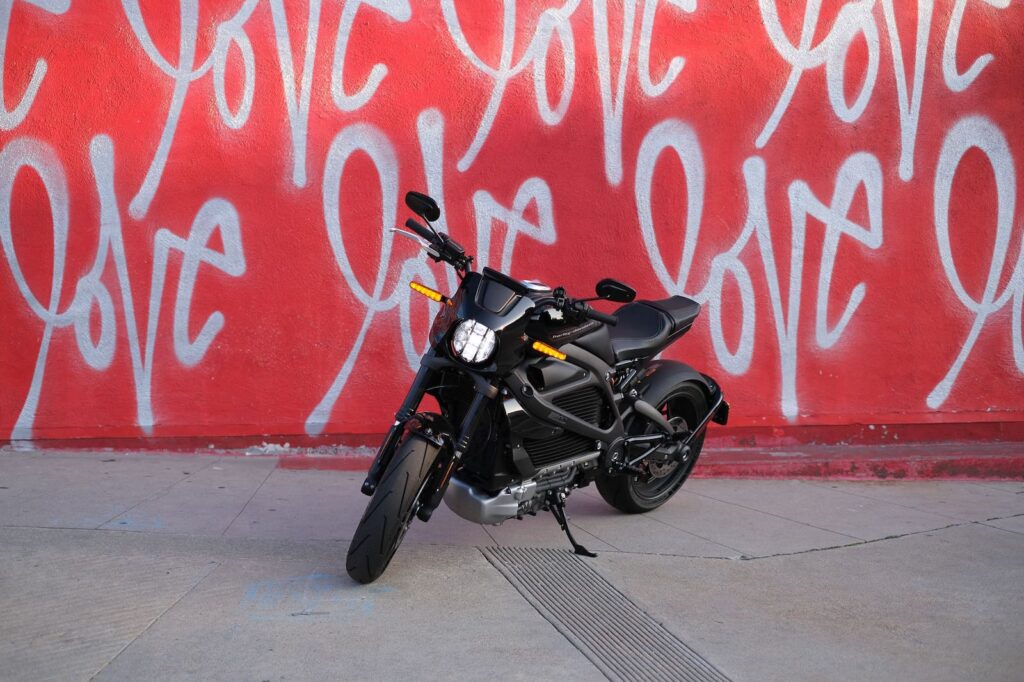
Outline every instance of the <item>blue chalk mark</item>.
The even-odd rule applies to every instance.
[[[307,618],[324,618],[347,620],[355,614],[366,616],[373,613],[375,596],[393,591],[391,587],[380,585],[357,589],[347,580],[337,575],[319,572],[279,579],[252,582],[246,589],[239,606],[254,620],[287,620]]]
[[[165,528],[166,524],[161,518],[144,514],[135,513],[118,517],[106,526],[110,528],[129,530],[159,530]]]

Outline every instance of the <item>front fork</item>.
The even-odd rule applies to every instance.
[[[458,430],[457,439],[453,437],[454,429],[449,426],[438,428],[445,421],[439,417],[423,420],[428,426],[421,424],[417,434],[429,440],[442,449],[442,453],[437,459],[422,493],[426,496],[421,502],[418,513],[420,519],[426,521],[441,502],[445,491],[457,465],[467,450],[485,409],[486,403],[495,398],[499,391],[495,383],[474,374],[474,396]],[[411,387],[379,449],[360,490],[369,497],[373,495],[381,478],[389,465],[407,424],[414,415],[428,388],[436,375],[436,358],[424,358]]]
[[[375,457],[361,488],[361,492],[368,496],[373,496],[380,479],[390,463],[406,423],[415,413],[434,374],[434,369],[422,363],[400,409],[395,413],[395,421],[388,431]]]

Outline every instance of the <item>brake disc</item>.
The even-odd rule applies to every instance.
[[[666,448],[660,449],[647,458],[645,462],[652,479],[662,478],[672,473],[688,457],[688,453],[681,456],[677,443]],[[669,419],[670,424],[676,432],[684,431],[688,428],[685,421],[680,415]]]

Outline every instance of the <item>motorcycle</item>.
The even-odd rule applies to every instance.
[[[575,540],[566,519],[565,500],[573,490],[594,483],[605,502],[625,513],[644,513],[660,507],[680,489],[698,461],[709,422],[727,423],[729,407],[716,380],[682,363],[654,358],[690,330],[701,308],[697,302],[683,296],[637,301],[634,289],[611,278],[597,283],[594,297],[577,299],[537,281],[521,281],[490,268],[472,271],[473,258],[452,238],[431,225],[441,217],[436,201],[422,193],[408,192],[405,203],[427,226],[411,218],[396,232],[417,242],[432,260],[453,266],[461,283],[451,298],[413,280],[410,288],[441,305],[429,331],[430,346],[362,485],[362,493],[372,497],[357,527],[347,554],[347,573],[359,583],[371,583],[385,571],[414,519],[427,522],[442,501],[461,518],[480,524],[498,524],[546,510],[553,514],[577,555],[595,556]],[[612,315],[593,309],[588,303],[600,299],[623,304]],[[441,413],[416,412],[426,394],[437,400]]]

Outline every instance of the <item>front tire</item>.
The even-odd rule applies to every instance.
[[[437,446],[421,437],[411,434],[400,442],[357,527],[348,551],[346,569],[351,578],[362,584],[368,584],[380,577],[390,563],[415,515],[421,493],[438,452]]]
[[[610,505],[623,512],[632,514],[649,512],[659,507],[674,495],[687,479],[698,459],[702,448],[705,433],[702,433],[690,446],[688,458],[663,476],[644,481],[635,475],[625,474],[611,476],[602,474],[597,477],[596,485],[603,499]],[[708,411],[707,399],[702,389],[691,381],[675,387],[656,404],[657,409],[671,421],[682,420],[690,429],[699,424]],[[627,427],[627,431],[631,436],[654,431],[654,427],[646,419],[638,418]]]

